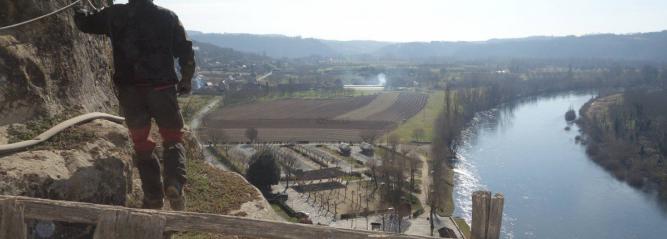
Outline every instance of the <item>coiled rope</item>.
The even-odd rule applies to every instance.
[[[83,0],[77,0],[72,3],[68,5],[53,12],[34,18],[18,23],[12,25],[1,27],[0,26],[0,31],[5,30],[6,30],[24,25],[31,23],[50,16],[57,14],[70,8],[81,2]],[[97,11],[99,11],[99,8],[95,7],[90,0],[86,0],[90,6],[91,7]]]

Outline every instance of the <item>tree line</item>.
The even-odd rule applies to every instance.
[[[613,174],[617,179],[625,181],[632,186],[657,191],[663,199],[667,199],[667,164],[665,160],[667,153],[667,108],[664,104],[667,100],[667,93],[664,89],[648,88],[643,87],[593,100],[604,107],[591,109],[590,103],[580,111],[583,116],[579,121],[587,136],[587,152],[592,159]]]
[[[444,81],[445,101],[440,114],[436,120],[434,130],[434,137],[431,151],[433,179],[429,200],[432,214],[438,211],[446,214],[452,210],[451,200],[453,187],[453,170],[456,160],[456,152],[462,132],[477,113],[488,110],[504,103],[510,103],[522,98],[559,92],[593,90],[603,91],[638,88],[644,86],[664,89],[667,84],[667,68],[662,69],[652,66],[590,66],[581,67],[571,66],[564,68],[540,66],[532,69],[523,68],[519,64],[507,72],[483,70],[461,72]],[[665,131],[657,131],[656,127],[665,128],[664,123],[660,123],[655,119],[647,119],[641,122],[637,118],[640,112],[646,114],[649,110],[654,113],[661,112],[667,109],[662,103],[667,99],[659,99],[657,91],[650,97],[643,93],[633,94],[630,98],[637,102],[629,105],[634,105],[633,113],[628,113],[626,109],[617,115],[626,115],[621,119],[614,119],[619,132],[628,137],[640,138],[637,132],[626,132],[626,126],[632,126],[633,130],[641,128],[644,133],[652,132],[649,141],[658,142],[656,147],[664,149]],[[667,179],[664,168],[661,175]],[[639,95],[646,99],[638,100]],[[645,106],[652,103],[652,107]]]

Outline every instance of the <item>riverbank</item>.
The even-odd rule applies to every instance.
[[[591,100],[582,107],[580,111],[581,118],[577,121],[583,132],[583,142],[586,146],[586,152],[590,158],[619,180],[627,183],[635,188],[658,193],[661,199],[667,199],[667,164],[665,156],[667,152],[667,146],[665,142],[667,137],[667,112],[662,104],[667,98],[664,91],[649,91],[643,90],[630,92],[611,94]]]
[[[457,152],[455,189],[456,215],[471,221],[472,201],[469,196],[476,190],[487,190],[504,193],[506,199],[502,223],[503,238],[607,238],[611,239],[634,238],[658,238],[666,232],[667,215],[664,207],[652,199],[651,195],[635,189],[615,178],[586,155],[585,147],[575,141],[580,129],[578,125],[570,125],[564,120],[563,113],[571,107],[578,110],[597,93],[580,94],[569,92],[554,96],[550,95],[528,100],[522,100],[515,104],[506,104],[493,110],[479,114],[463,134]],[[568,131],[562,129],[569,125],[572,129]]]

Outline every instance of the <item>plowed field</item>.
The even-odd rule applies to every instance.
[[[201,129],[201,135],[207,140],[232,143],[249,141],[245,136],[245,129],[250,128],[256,128],[259,132],[258,141],[269,142],[294,142],[299,141],[322,142],[337,142],[342,141],[357,142],[361,141],[360,134],[365,131],[376,131],[382,133],[391,130],[405,120],[413,116],[423,108],[427,99],[427,95],[414,93],[385,93],[375,96],[365,96],[336,99],[316,100],[294,99],[248,104],[221,108],[207,116]]]

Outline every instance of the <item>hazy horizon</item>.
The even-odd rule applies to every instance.
[[[564,0],[556,2],[544,0],[520,0],[496,1],[474,0],[464,2],[448,0],[417,0],[413,1],[383,0],[354,1],[350,0],[291,0],[287,1],[271,0],[194,0],[188,1],[166,0],[155,0],[156,4],[172,10],[177,13],[187,29],[210,33],[281,35],[344,41],[355,40],[365,40],[395,42],[464,41],[484,41],[492,39],[506,39],[542,36],[577,36],[597,34],[627,34],[647,32],[658,32],[667,29],[667,1],[649,0],[626,1],[622,0],[592,0],[584,2],[575,0]],[[127,1],[114,1],[120,3]]]
[[[187,31],[192,32],[199,32],[205,34],[220,34],[241,35],[246,34],[250,35],[267,36],[302,37],[300,38],[310,39],[310,38],[314,39],[336,41],[372,41],[376,42],[397,43],[429,42],[482,42],[496,40],[502,40],[525,39],[531,38],[550,37],[571,37],[569,36],[579,37],[601,35],[610,34],[622,36],[623,35],[629,35],[650,33],[667,31],[667,29],[657,30],[653,31],[639,32],[615,33],[604,32],[598,33],[591,33],[579,35],[535,35],[523,36],[504,38],[498,38],[498,37],[481,40],[472,40],[468,41],[464,40],[429,40],[407,41],[396,41],[380,40],[358,39],[343,40],[335,39],[323,38],[306,36],[298,35],[290,35],[278,33],[258,33],[236,32],[211,32],[203,31],[195,29],[186,29]]]

